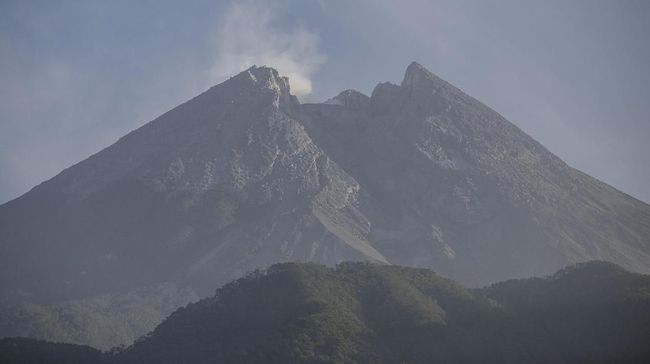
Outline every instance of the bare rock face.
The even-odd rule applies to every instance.
[[[508,278],[546,274],[569,263],[594,259],[610,260],[629,269],[648,273],[650,268],[650,207],[570,167],[497,113],[431,73],[414,62],[408,68],[401,85],[379,84],[374,90],[367,109],[326,105],[306,105],[313,139],[379,203],[383,218],[374,221],[369,240],[392,263],[433,268],[470,285],[480,285]]]
[[[475,286],[510,278],[550,273],[570,263],[594,259],[607,260],[639,272],[650,273],[650,206],[570,167],[500,115],[415,63],[409,66],[401,85],[380,83],[369,97],[350,89],[322,104],[301,104],[290,94],[289,81],[270,68],[256,66],[222,83],[121,138],[118,142],[0,207],[0,292],[5,301],[46,304],[138,289],[167,282],[206,294],[221,284],[250,271],[283,261],[312,261],[331,265],[346,260],[363,260],[431,268],[460,282]]]
[[[250,69],[182,105],[121,139],[117,143],[46,182],[20,198],[2,206],[2,289],[6,292],[27,294],[40,301],[83,297],[90,294],[131,289],[164,281],[173,281],[194,286],[201,292],[210,292],[217,284],[277,261],[314,261],[331,264],[350,259],[368,259],[387,263],[385,259],[363,236],[370,226],[356,211],[358,183],[338,167],[311,139],[295,116],[301,106],[290,93],[288,81],[271,68]]]
[[[364,110],[368,108],[370,104],[370,98],[367,96],[355,90],[350,89],[348,90],[342,91],[339,95],[324,102],[324,104],[345,106],[347,108]]]

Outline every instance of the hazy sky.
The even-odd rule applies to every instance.
[[[379,81],[399,82],[407,65],[414,60],[504,115],[570,164],[642,200],[650,200],[650,1],[567,1],[392,1],[386,0],[296,1],[16,1],[0,0],[0,203],[6,202],[115,141],[122,135],[251,64],[274,66],[291,78],[292,88],[303,101],[321,101],[349,87],[369,94]]]

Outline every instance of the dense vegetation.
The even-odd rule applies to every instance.
[[[136,339],[154,328],[176,309],[198,298],[190,289],[180,289],[172,284],[163,284],[121,294],[108,294],[86,299],[65,301],[54,304],[43,304],[27,302],[0,305],[0,332],[5,336],[24,337],[77,344],[86,344],[96,348],[106,350],[116,346],[130,344]]]
[[[107,355],[103,354],[99,351],[90,347],[72,344],[53,343],[29,338],[5,338],[0,341],[0,363],[43,364],[76,364],[101,363]]]
[[[310,264],[281,264],[253,274],[224,286],[212,297],[179,309],[153,331],[128,348],[101,355],[92,349],[77,347],[77,355],[87,357],[86,362],[145,363],[544,363],[650,363],[650,277],[627,272],[609,263],[591,262],[565,269],[550,277],[510,281],[477,290],[469,290],[428,270],[358,263],[341,264],[336,269]],[[53,350],[53,344],[14,341],[0,341],[0,362],[10,362],[6,358],[28,358],[15,363],[31,363],[35,357],[19,356],[22,348],[25,352],[68,358],[74,353],[68,345]]]

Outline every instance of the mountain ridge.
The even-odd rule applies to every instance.
[[[114,144],[66,170],[18,198],[0,206],[0,292],[5,301],[47,305],[111,294],[121,294],[167,282],[204,296],[218,286],[255,269],[286,261],[313,262],[332,265],[351,259],[434,269],[471,287],[511,278],[545,275],[568,264],[593,259],[609,260],[637,272],[650,273],[650,206],[572,168],[496,112],[415,63],[410,64],[400,85],[379,83],[370,97],[348,89],[324,104],[301,104],[290,92],[289,80],[270,67],[251,67],[124,136]]]

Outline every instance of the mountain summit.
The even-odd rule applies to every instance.
[[[15,200],[0,206],[0,292],[6,302],[50,305],[69,300],[122,293],[168,283],[205,295],[229,280],[279,261],[311,261],[330,265],[347,260],[368,260],[379,263],[431,268],[460,282],[475,286],[510,278],[547,274],[571,263],[595,259],[608,260],[634,271],[650,273],[650,206],[570,167],[503,117],[414,62],[409,66],[401,85],[380,83],[369,97],[350,89],[323,104],[300,104],[290,92],[289,80],[268,67],[252,67],[166,113]]]
[[[445,83],[446,82],[440,79],[425,68],[417,62],[412,62],[407,68],[401,86],[408,89],[419,87],[423,85],[431,85],[437,82]]]

